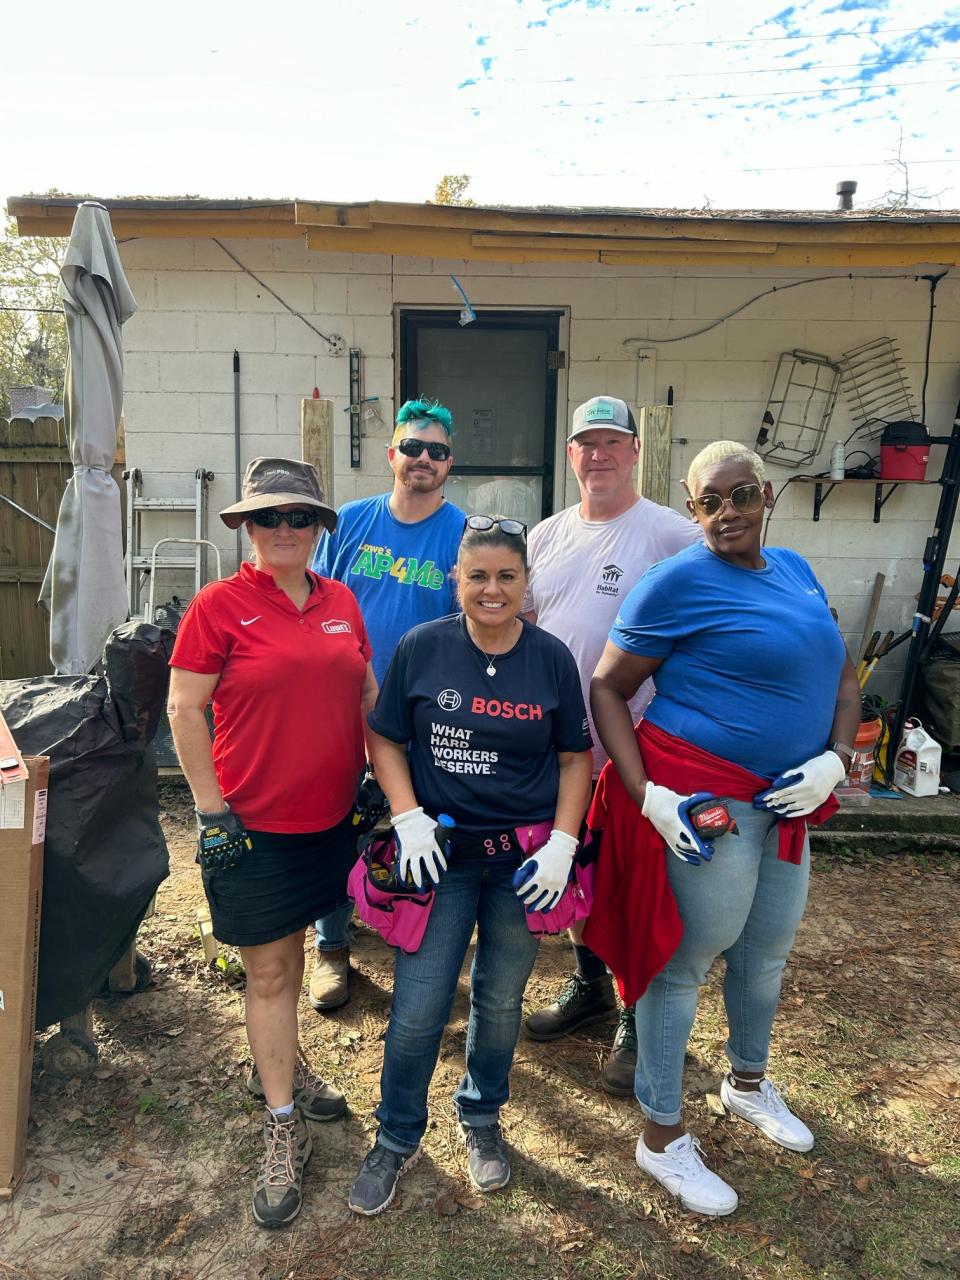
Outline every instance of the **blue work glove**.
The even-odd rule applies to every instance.
[[[238,863],[245,853],[253,848],[248,834],[239,819],[225,802],[223,810],[213,813],[195,810],[198,834],[198,850],[196,860],[203,870],[209,871],[230,869]]]
[[[447,869],[446,860],[436,841],[437,822],[425,814],[421,806],[392,817],[397,847],[397,868],[400,881],[406,883],[409,877],[418,889],[423,889],[425,879],[435,887],[439,882],[441,874]]]
[[[754,797],[753,805],[755,809],[773,812],[782,817],[804,817],[819,808],[845,776],[846,768],[839,756],[831,749],[774,778],[769,788]]]
[[[550,911],[557,905],[568,883],[573,859],[579,843],[574,836],[554,829],[546,843],[531,856],[524,861],[512,877],[512,884],[518,896],[528,911]]]
[[[690,808],[705,801],[715,801],[716,797],[712,793],[702,792],[687,796],[675,792],[668,788],[647,781],[642,812],[663,838],[670,850],[682,860],[692,865],[700,865],[701,861],[711,861],[715,851],[713,843],[702,839],[695,831],[688,818]]]

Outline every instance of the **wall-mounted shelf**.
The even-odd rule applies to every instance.
[[[794,478],[794,482],[814,484],[813,522],[819,521],[821,508],[836,486],[841,485],[870,486],[874,489],[874,504],[873,523],[879,523],[882,508],[896,489],[902,484],[919,485],[938,484],[936,480],[893,480],[850,478],[842,480],[832,480],[827,477],[813,477],[799,476]]]

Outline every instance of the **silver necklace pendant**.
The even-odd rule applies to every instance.
[[[496,669],[491,662],[486,669],[486,674],[489,676],[494,676],[496,673]]]

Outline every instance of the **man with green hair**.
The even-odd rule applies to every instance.
[[[396,426],[387,454],[394,480],[391,492],[347,503],[339,510],[336,531],[322,536],[312,568],[319,574],[345,583],[357,596],[373,651],[372,668],[380,684],[398,642],[411,627],[453,613],[457,607],[452,572],[465,522],[464,512],[443,498],[443,487],[452,466],[452,415],[447,407],[423,398],[406,402],[397,413]],[[345,1004],[349,996],[349,932],[352,904],[345,897],[343,905],[315,922],[317,956],[309,990],[310,1003],[319,1011],[329,1011]]]

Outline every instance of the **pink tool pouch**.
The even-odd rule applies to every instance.
[[[573,861],[572,876],[557,905],[549,912],[527,911],[525,917],[528,929],[535,935],[560,933],[571,927],[575,922],[589,916],[594,899],[595,863],[592,859],[592,839],[590,831],[586,831]],[[515,834],[525,859],[531,856],[548,841],[553,825],[550,820],[528,826],[515,828]]]
[[[354,900],[359,918],[378,932],[388,944],[409,953],[417,952],[422,942],[435,896],[433,889],[417,890],[397,887],[394,872],[396,845],[392,830],[387,833],[371,832],[360,841],[361,854],[348,876],[347,893]]]

